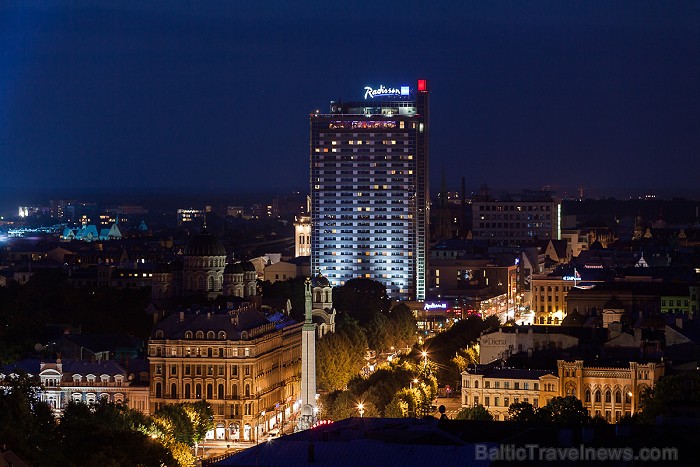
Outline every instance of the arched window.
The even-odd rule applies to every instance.
[[[232,390],[231,392],[234,399],[238,397],[237,388],[237,384],[233,384],[232,386]]]
[[[610,403],[611,401],[611,391],[609,390],[607,390],[605,394],[605,401],[606,403]]]
[[[185,399],[190,399],[191,397],[191,393],[190,384],[188,383],[186,383],[184,389],[184,395]]]
[[[162,339],[164,336],[164,334],[162,330],[157,330],[155,334],[155,337],[158,339]]]
[[[247,384],[245,386],[245,397],[250,397],[250,386],[251,385]]]
[[[155,397],[157,398],[161,398],[162,396],[162,389],[161,384],[159,381],[155,386]]]
[[[588,388],[585,392],[585,402],[591,403],[591,392]]]
[[[209,290],[214,290],[214,280],[213,276],[210,276],[208,280],[209,284]]]
[[[615,402],[616,404],[620,404],[621,402],[621,392],[620,390],[616,390],[615,395]]]
[[[226,333],[223,331],[219,331],[218,336],[219,339],[221,340],[225,340],[226,338]]]
[[[196,335],[197,339],[202,339],[204,338],[204,334],[203,331],[197,331]]]
[[[202,391],[201,384],[196,384],[195,389],[195,396],[197,399],[201,399],[202,397]]]
[[[170,391],[172,399],[173,398],[177,398],[177,387],[176,383],[172,383],[171,386],[171,391]]]
[[[207,334],[207,339],[214,339],[215,333],[212,331],[208,331]]]
[[[223,384],[219,384],[218,387],[218,393],[217,395],[219,399],[224,399],[224,386]]]
[[[479,387],[479,382],[480,381],[476,380],[474,382],[474,388],[478,389]]]
[[[185,339],[192,339],[193,335],[193,333],[189,330],[185,332]]]
[[[601,392],[602,391],[598,390],[595,393],[595,401],[596,403],[600,403],[601,401]]]
[[[211,384],[207,384],[207,398],[208,400],[213,399],[213,385]]]

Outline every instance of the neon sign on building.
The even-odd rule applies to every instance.
[[[364,99],[379,97],[394,96],[407,96],[410,94],[410,90],[408,86],[402,86],[399,88],[387,88],[383,86],[385,85],[380,85],[378,89],[374,89],[370,86],[365,86],[364,91],[365,89]]]

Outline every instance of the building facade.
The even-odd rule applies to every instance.
[[[488,195],[475,197],[472,201],[472,222],[473,238],[485,239],[494,244],[505,246],[522,246],[530,244],[537,240],[561,240],[561,201],[555,198],[549,192],[536,192],[526,191],[519,195],[514,195],[498,200],[490,198]]]
[[[48,404],[55,415],[59,416],[70,401],[81,402],[90,404],[102,399],[112,402],[126,403],[128,407],[146,414],[150,412],[148,384],[139,382],[148,378],[144,375],[131,375],[117,361],[96,361],[80,360],[64,361],[58,359],[54,361],[24,360],[0,369],[0,384],[21,369],[29,375],[38,377],[41,384],[39,395],[40,400]]]
[[[154,410],[166,403],[193,402],[204,399],[210,403],[214,412],[215,430],[209,436],[217,439],[250,441],[260,439],[263,433],[286,422],[299,407],[301,363],[301,324],[280,313],[266,315],[249,306],[240,309],[211,312],[188,313],[182,312],[169,315],[154,327],[148,349],[151,376],[150,399]]]
[[[604,366],[598,367],[584,366],[584,362],[580,360],[570,361],[558,360],[558,378],[560,382],[560,397],[572,395],[581,400],[591,416],[603,417],[608,423],[619,422],[622,417],[632,415],[638,411],[641,396],[646,389],[651,389],[663,374],[665,368],[663,364],[630,362],[625,366]]]
[[[545,325],[558,325],[568,315],[566,298],[569,291],[576,286],[577,281],[581,282],[580,278],[573,276],[559,276],[552,274],[532,275],[531,285],[532,289],[532,309],[534,313],[534,324]]]
[[[565,361],[558,359],[556,371],[505,368],[501,368],[497,365],[480,365],[462,372],[462,407],[469,407],[482,404],[496,420],[507,420],[509,405],[519,402],[528,402],[536,408],[546,405],[552,398],[572,396],[580,399],[591,417],[601,417],[609,423],[618,423],[623,417],[635,414],[640,408],[639,403],[642,395],[646,389],[653,388],[655,384],[664,373],[664,365],[651,362],[647,363],[630,362],[625,366],[585,366],[582,360]]]
[[[495,331],[482,334],[478,340],[479,346],[479,356],[480,364],[487,364],[496,360],[506,360],[513,355],[524,351],[529,355],[536,351],[548,349],[558,350],[576,347],[579,343],[578,337],[554,331],[549,328],[528,326],[514,327],[502,327]]]
[[[310,216],[297,216],[294,223],[295,229],[295,257],[304,256],[311,256],[311,220]]]
[[[249,299],[257,294],[256,283],[257,275],[254,265],[249,262],[227,263],[227,255],[225,247],[217,237],[203,229],[201,233],[192,236],[183,249],[181,257],[169,263],[156,264],[152,271],[151,284],[153,302],[160,306],[166,306],[174,300],[184,296],[202,295],[211,300],[221,295]]]
[[[516,403],[523,402],[532,404],[536,408],[545,404],[541,396],[542,385],[540,381],[543,376],[552,374],[544,370],[528,370],[487,366],[462,372],[462,407],[482,405],[491,413],[495,420],[507,420],[510,405]]]
[[[310,114],[311,250],[313,274],[323,274],[336,287],[354,278],[371,278],[384,284],[392,298],[424,300],[426,291],[427,253],[427,237],[429,230],[428,146],[429,138],[429,94],[426,80],[419,80],[417,90],[404,86],[397,88],[365,88],[363,101],[346,103],[331,102],[330,114]]]

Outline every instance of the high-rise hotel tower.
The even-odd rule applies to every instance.
[[[356,102],[331,102],[329,114],[310,114],[310,168],[312,237],[311,241],[312,273],[325,275],[333,286],[339,286],[354,278],[368,278],[382,282],[393,299],[424,300],[426,291],[427,245],[429,214],[428,168],[429,140],[429,92],[426,80],[418,80],[417,86],[378,87],[366,86],[362,91],[362,99]]]

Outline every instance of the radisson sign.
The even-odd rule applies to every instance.
[[[370,86],[365,86],[364,91],[365,89],[364,99],[372,99],[376,97],[397,96],[407,96],[410,94],[410,90],[409,86],[402,86],[399,88],[388,88],[383,86],[385,85],[380,85],[379,88],[375,89]]]

